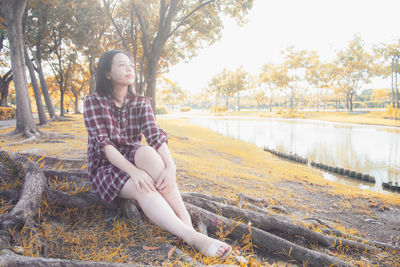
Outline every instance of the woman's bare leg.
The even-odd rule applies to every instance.
[[[167,201],[158,191],[142,192],[138,191],[133,181],[130,178],[125,184],[119,193],[119,197],[138,201],[139,204],[146,215],[150,220],[162,228],[183,239],[188,244],[193,246],[205,255],[221,257],[226,252],[231,252],[231,247],[225,243],[207,236],[196,231],[185,223],[179,218],[177,216]]]
[[[138,149],[135,155],[135,166],[147,172],[152,178],[155,183],[156,183],[159,177],[162,172],[166,167],[164,162],[160,155],[151,147],[147,146],[143,146]],[[179,218],[184,222],[187,226],[192,227],[192,222],[189,214],[185,206],[178,188],[176,182],[173,189],[171,189],[169,193],[160,193],[165,199]]]

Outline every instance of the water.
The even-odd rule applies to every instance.
[[[395,127],[375,126],[292,119],[269,119],[196,117],[189,118],[191,123],[203,126],[230,137],[253,143],[261,147],[265,146],[271,149],[285,153],[294,153],[311,161],[344,168],[367,174],[373,175],[376,179],[375,185],[360,182],[359,187],[382,191],[382,182],[395,181],[400,182],[400,129]],[[344,179],[324,172],[325,179],[336,180],[344,182],[350,179]]]

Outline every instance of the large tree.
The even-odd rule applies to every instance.
[[[71,25],[71,18],[74,13],[74,3],[71,1],[64,1],[60,0],[54,2],[54,7],[51,11],[54,19],[53,23],[50,27],[51,32],[48,44],[52,49],[52,53],[48,56],[47,60],[55,76],[60,94],[60,116],[62,117],[65,115],[64,100],[65,93],[69,88],[72,78],[71,72],[73,64],[76,62],[79,55],[75,45],[72,40],[70,34],[74,29]]]
[[[375,47],[374,52],[375,59],[377,64],[374,64],[375,70],[375,74],[381,76],[385,78],[391,75],[392,106],[395,107],[397,104],[397,107],[400,107],[400,95],[398,85],[398,75],[400,71],[399,62],[400,64],[400,38],[392,43],[385,44],[379,47]]]
[[[244,70],[243,67],[239,67],[236,71],[233,71],[229,73],[230,78],[229,79],[230,83],[229,87],[230,85],[235,94],[236,92],[237,102],[237,110],[240,111],[240,92],[248,90],[249,88],[253,86],[251,77],[250,77],[249,73]]]
[[[84,66],[78,62],[77,62],[72,65],[71,72],[71,80],[69,84],[69,90],[66,91],[67,95],[74,105],[74,113],[77,114],[82,113],[79,109],[79,104],[85,94],[86,95],[90,90],[90,80],[91,74],[89,74],[89,70]]]
[[[346,102],[347,109],[352,112],[353,108],[353,100],[362,83],[369,83],[374,70],[373,63],[373,58],[370,53],[366,52],[364,49],[364,43],[359,35],[355,35],[353,39],[349,43],[346,49],[338,51],[336,59],[334,63],[334,68],[332,71],[332,81],[336,88],[336,93],[344,97]]]
[[[29,7],[30,9],[28,13],[26,29],[25,35],[28,46],[34,60],[32,63],[35,70],[38,73],[42,92],[50,118],[53,120],[57,119],[57,118],[47,85],[44,71],[43,60],[47,60],[50,55],[57,47],[61,45],[60,41],[55,44],[51,42],[52,31],[52,27],[59,24],[58,20],[59,14],[55,11],[64,9],[56,6],[57,2],[49,0],[34,0],[29,2]]]
[[[9,51],[7,47],[6,48],[4,44],[6,39],[5,28],[6,27],[4,23],[5,23],[4,18],[0,16],[0,53],[1,51],[0,58],[0,68],[1,72],[6,72],[2,75],[0,75],[0,106],[4,106],[3,107],[7,106],[7,102],[9,90],[9,86],[11,82],[13,77],[12,75],[12,71],[8,62],[9,55]]]
[[[220,38],[223,27],[222,19],[224,15],[234,18],[240,23],[245,23],[245,16],[253,5],[254,0],[232,0],[220,1],[216,0],[202,1],[192,0],[188,1],[176,0],[121,1],[103,0],[104,5],[125,48],[133,50],[139,70],[139,80],[137,87],[139,93],[143,92],[152,99],[153,108],[155,108],[157,74],[183,59],[194,57],[199,49],[208,46]],[[140,37],[140,44],[136,41]],[[121,25],[131,25],[125,27]]]
[[[283,64],[285,69],[287,70],[287,78],[288,94],[290,101],[290,108],[294,108],[295,103],[294,103],[296,95],[300,89],[305,89],[304,83],[305,81],[305,67],[307,51],[305,50],[296,50],[292,47],[290,47],[283,51],[282,52],[284,55],[285,60]]]
[[[11,64],[12,68],[14,83],[16,94],[17,113],[16,116],[16,126],[15,133],[20,133],[29,138],[34,137],[40,133],[35,125],[30,106],[27,78],[25,72],[26,64],[25,64],[24,41],[22,26],[22,19],[26,5],[27,0],[5,0],[1,2],[2,6],[2,14],[5,19],[7,28],[8,38],[10,45]]]
[[[259,79],[258,81],[259,85],[264,86],[269,97],[269,103],[270,111],[272,111],[272,107],[275,95],[277,90],[287,87],[289,79],[287,73],[286,69],[284,65],[265,64],[262,66],[262,70],[259,75]]]
[[[95,91],[95,61],[102,53],[106,48],[112,44],[112,40],[105,40],[106,35],[110,36],[109,30],[110,25],[110,21],[104,10],[100,5],[100,1],[96,0],[76,0],[73,1],[72,14],[70,21],[71,27],[69,31],[69,36],[80,52],[85,55],[89,64],[90,82],[90,92]]]
[[[32,88],[34,92],[36,103],[39,119],[40,125],[46,124],[47,120],[45,110],[43,104],[40,90],[38,82],[36,76],[34,68],[26,47],[25,48],[25,58],[27,67],[30,75]]]
[[[330,87],[330,74],[333,67],[332,63],[327,63],[321,62],[319,56],[315,51],[311,51],[306,57],[306,65],[305,77],[308,83],[313,86],[316,91],[317,89],[316,109],[318,112],[321,100],[322,91],[327,91]]]
[[[230,74],[228,70],[224,68],[223,71],[213,76],[211,80],[208,84],[209,89],[210,93],[214,93],[215,94],[217,99],[221,98],[222,97],[225,101],[225,107],[227,111],[229,108],[229,99],[234,96],[235,92],[230,80]]]

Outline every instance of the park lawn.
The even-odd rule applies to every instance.
[[[346,111],[318,111],[320,112],[312,111],[299,111],[303,119],[320,120],[324,121],[339,122],[347,123],[364,124],[376,125],[391,126],[395,126],[400,127],[400,120],[395,120],[387,118],[384,111],[372,111],[365,113],[359,115],[356,111],[352,114]],[[267,111],[228,111],[215,114],[215,115],[220,116],[254,117],[279,118],[284,116],[274,111],[271,112]]]
[[[335,220],[335,228],[347,233],[363,235],[361,229],[369,232],[380,233],[377,237],[381,242],[387,240],[390,233],[383,228],[379,231],[375,225],[362,222],[366,218],[373,218],[378,220],[381,211],[386,212],[391,207],[400,208],[400,197],[396,194],[386,194],[370,192],[359,188],[325,180],[320,171],[301,165],[282,160],[264,151],[255,145],[221,135],[203,127],[192,125],[186,119],[166,118],[158,117],[158,124],[165,130],[169,137],[169,146],[177,167],[177,180],[181,191],[195,191],[237,199],[237,194],[241,193],[264,199],[269,207],[274,206],[281,207],[288,212],[288,217],[294,220],[306,217],[321,216]],[[68,115],[72,121],[66,122],[51,122],[40,130],[74,135],[74,138],[62,138],[55,142],[51,140],[40,140],[33,143],[8,146],[4,144],[19,141],[2,138],[2,147],[11,151],[36,151],[49,156],[55,156],[61,158],[86,158],[86,148],[87,136],[83,121],[82,115]],[[160,234],[160,230],[152,227],[148,238],[141,236],[134,242],[141,244],[138,240],[157,246],[161,242],[169,242],[168,236],[161,235],[162,239],[157,239]],[[99,258],[102,252],[80,252],[79,259],[92,260],[113,260],[117,258]],[[114,224],[114,228],[123,226],[125,233],[133,238],[139,234],[139,229],[127,230],[127,225],[122,225],[124,221],[117,220],[118,225]],[[99,232],[96,240],[101,240],[103,233],[99,233],[103,228],[96,228],[90,232],[91,236]],[[118,251],[119,247],[110,248],[104,248],[107,252]],[[86,232],[75,234],[71,238],[84,237]],[[129,252],[124,252],[125,259],[129,262]],[[209,264],[206,259],[200,259],[198,253],[195,258]],[[400,264],[400,259],[391,259],[393,263]],[[75,254],[71,256],[63,256],[73,259],[77,259]],[[231,258],[227,263],[236,264]],[[74,245],[77,241],[71,241],[70,246]],[[90,211],[84,211],[90,214],[97,213]]]
[[[233,198],[239,193],[243,193],[262,198],[267,196],[271,205],[279,204],[297,209],[312,210],[315,203],[305,203],[297,199],[296,185],[302,185],[305,191],[318,189],[328,193],[342,194],[347,197],[352,198],[373,196],[392,204],[400,204],[400,198],[394,194],[380,194],[325,180],[320,171],[282,160],[264,151],[255,145],[221,135],[203,127],[190,124],[186,119],[179,119],[163,118],[159,117],[157,122],[167,133],[169,137],[169,147],[176,162],[179,182],[183,190],[199,191],[211,193]],[[86,158],[87,133],[83,121],[82,115],[69,115],[70,121],[50,122],[40,130],[72,135],[73,139],[65,137],[57,140],[50,138],[44,138],[32,143],[24,144],[6,145],[20,140],[4,137],[0,138],[0,143],[6,150],[17,152],[21,151],[63,158]],[[332,118],[340,118],[333,114]],[[3,133],[8,131],[3,129]]]

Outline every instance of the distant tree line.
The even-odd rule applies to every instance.
[[[400,99],[397,76],[400,71],[398,64],[400,53],[400,39],[393,43],[374,47],[371,51],[366,51],[364,42],[359,35],[355,35],[346,48],[337,51],[335,59],[329,62],[323,62],[315,51],[297,50],[292,46],[283,51],[284,61],[280,64],[264,64],[258,74],[252,75],[241,68],[235,71],[224,70],[213,77],[210,81],[203,95],[208,95],[208,101],[220,106],[223,101],[227,110],[229,106],[229,101],[235,96],[238,100],[241,94],[252,100],[256,106],[267,106],[271,111],[274,106],[284,105],[285,108],[313,107],[317,109],[322,106],[326,106],[327,101],[341,103],[347,110],[352,111],[356,101],[364,102],[362,106],[369,107],[380,107],[385,104],[390,104],[394,107],[400,107]],[[362,88],[366,88],[373,78],[387,78],[392,77],[391,82],[386,89],[382,88],[368,90],[368,96],[360,94]],[[239,100],[235,109],[240,110]],[[200,102],[203,97],[199,96]],[[357,108],[361,106],[358,102]]]

